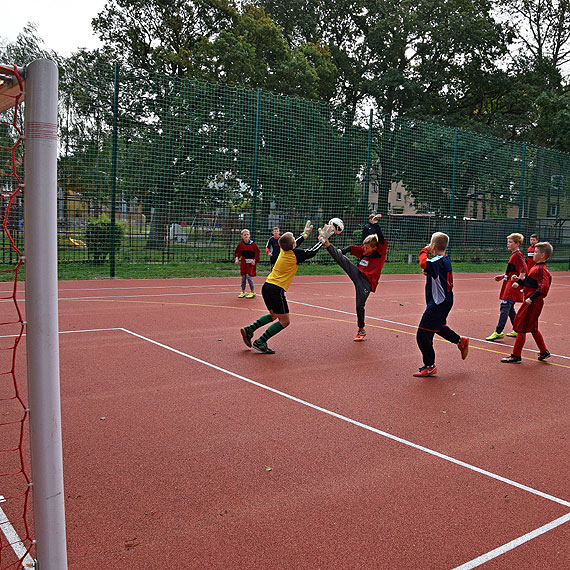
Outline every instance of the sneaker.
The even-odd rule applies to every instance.
[[[319,230],[319,241],[324,244],[333,234],[334,236],[334,229],[332,225],[326,224],[323,228]]]
[[[516,338],[518,335],[518,333],[514,330],[506,334],[507,337]]]
[[[542,353],[539,353],[538,359],[539,361],[543,361],[547,359],[551,356],[551,354],[548,350],[544,350],[546,351]]]
[[[469,338],[465,337],[461,337],[459,344],[458,342],[458,347],[460,351],[462,359],[464,360],[466,359],[468,355],[469,345]]]
[[[413,374],[414,377],[426,377],[435,376],[437,372],[437,367],[436,369],[435,365],[430,367],[426,366],[421,367],[418,372]]]
[[[245,298],[252,298],[256,297],[256,293],[252,291],[253,292],[251,292],[245,296],[247,297]]]
[[[242,291],[238,296],[238,298],[244,298],[246,296],[245,292]]]
[[[522,362],[522,358],[511,354],[509,357],[502,358],[501,361],[501,362],[506,363],[520,363]]]
[[[252,345],[254,349],[255,349],[263,353],[269,354],[273,354],[276,352],[268,347],[266,342],[262,341],[259,339],[255,340]]]
[[[250,332],[249,327],[245,327],[240,329],[241,334],[245,344],[249,347],[251,348],[252,344],[251,340],[253,336],[253,332]]]
[[[497,333],[495,330],[488,338],[487,336],[485,340],[492,341],[504,338],[504,333]]]
[[[366,331],[363,329],[359,329],[355,335],[353,340],[356,341],[361,341],[365,340],[366,335]]]

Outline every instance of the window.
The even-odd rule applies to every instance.
[[[402,192],[397,192],[396,195],[396,199],[397,201],[401,201],[402,199]]]
[[[550,204],[549,207],[549,212],[548,216],[551,217],[558,217],[559,215],[559,208],[558,204]]]

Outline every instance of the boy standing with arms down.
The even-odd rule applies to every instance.
[[[506,270],[504,274],[495,276],[495,281],[503,281],[499,297],[501,301],[499,319],[495,331],[485,340],[492,341],[504,338],[503,331],[508,318],[513,325],[516,312],[514,307],[516,302],[523,302],[523,295],[520,289],[513,288],[513,279],[516,275],[519,279],[523,279],[527,272],[527,267],[520,249],[522,243],[524,238],[520,233],[511,233],[507,238],[507,248],[512,252],[508,262]],[[514,330],[506,335],[512,337],[517,337],[517,332]]]
[[[241,292],[237,297],[244,298],[242,297],[253,298],[256,296],[253,279],[256,275],[256,265],[260,258],[260,252],[258,246],[250,238],[251,235],[249,229],[244,229],[241,233],[242,240],[237,246],[234,254],[236,264],[240,264],[241,284]],[[246,295],[245,291],[246,287],[246,281],[249,283],[250,293]]]
[[[363,241],[361,246],[351,245],[340,250],[331,245],[327,238],[331,236],[330,226],[325,226],[321,231],[320,239],[326,247],[328,252],[354,283],[356,295],[356,309],[358,329],[353,341],[364,341],[366,336],[365,323],[365,305],[370,293],[375,291],[385,262],[387,247],[388,246],[378,222],[382,214],[374,214],[369,217],[370,223],[363,228]],[[358,266],[351,262],[345,255],[349,253],[359,259]]]
[[[526,339],[526,334],[530,332],[535,340],[539,350],[538,360],[543,361],[551,356],[546,346],[542,335],[538,329],[539,318],[544,304],[544,299],[547,295],[551,284],[551,276],[545,264],[546,260],[552,255],[553,249],[550,243],[546,242],[536,243],[534,254],[534,265],[524,279],[519,279],[513,283],[513,288],[524,287],[525,300],[514,319],[514,328],[518,335],[511,355],[500,361],[504,363],[520,363],[522,359],[522,352]]]
[[[437,371],[435,364],[435,352],[433,346],[433,340],[436,333],[443,338],[458,346],[463,360],[468,356],[469,338],[461,337],[446,325],[447,317],[453,305],[453,278],[451,262],[445,253],[449,240],[448,234],[437,232],[432,235],[430,243],[419,252],[419,263],[427,278],[425,290],[427,306],[422,316],[416,335],[417,344],[422,354],[424,366],[412,375],[419,377],[427,377],[436,375]],[[428,253],[432,253],[434,257],[428,259]]]
[[[266,245],[266,252],[270,257],[270,268],[273,269],[279,255],[280,251],[279,243],[280,233],[280,227],[273,227],[272,235],[269,239]]]
[[[273,354],[276,352],[267,346],[267,342],[271,337],[280,332],[290,324],[288,305],[285,295],[297,271],[298,264],[315,256],[322,244],[318,242],[310,249],[306,250],[296,247],[306,239],[314,227],[307,221],[302,235],[295,239],[291,232],[284,233],[279,240],[279,245],[281,249],[279,256],[272,270],[262,288],[263,298],[269,313],[262,316],[250,325],[240,329],[243,340],[246,345],[266,354]],[[271,324],[263,334],[252,343],[254,331],[263,326],[273,322],[275,320],[279,321]]]

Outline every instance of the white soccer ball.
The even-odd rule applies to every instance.
[[[339,218],[338,217],[334,217],[328,222],[333,228],[333,229],[336,234],[340,234],[344,229],[344,225],[343,221]]]

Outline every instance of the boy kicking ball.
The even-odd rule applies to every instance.
[[[330,223],[322,228],[319,238],[338,265],[344,270],[355,286],[357,323],[358,329],[353,341],[364,341],[366,336],[365,323],[365,307],[369,294],[376,291],[378,283],[386,257],[387,243],[377,222],[381,218],[381,214],[376,214],[369,217],[370,224],[365,225],[362,245],[350,245],[341,250],[331,245],[328,239],[333,233],[337,233]],[[346,256],[347,252],[358,258],[358,263],[354,264]]]
[[[436,333],[446,340],[458,346],[463,360],[468,356],[469,338],[461,337],[446,325],[447,317],[453,305],[453,279],[451,262],[445,253],[449,240],[448,234],[437,232],[432,235],[430,243],[419,252],[419,263],[427,278],[425,291],[427,306],[424,312],[417,330],[416,340],[422,354],[424,366],[412,376],[421,377],[435,376],[437,372],[435,364],[435,352],[433,346],[433,340]],[[430,252],[434,257],[427,258]]]

